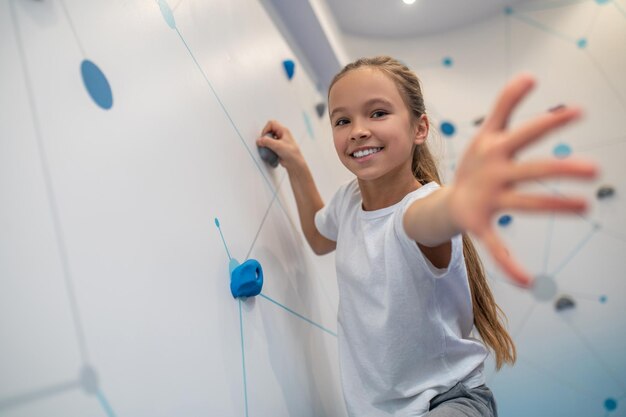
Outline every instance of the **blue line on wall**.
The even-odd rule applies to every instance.
[[[335,337],[337,337],[336,333],[307,318],[291,309],[280,303],[276,301],[262,293],[258,295],[264,298],[287,311],[292,314],[320,329],[329,334]]]

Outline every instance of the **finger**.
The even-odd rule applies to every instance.
[[[534,79],[529,74],[521,74],[509,81],[500,93],[492,110],[489,115],[483,123],[482,128],[488,131],[500,130],[504,129],[507,125],[511,114],[514,109],[521,101],[532,89],[535,83]]]
[[[489,251],[496,262],[509,277],[515,282],[524,287],[530,287],[532,284],[532,279],[521,266],[512,258],[499,236],[491,228],[483,233],[480,237],[487,249]]]
[[[537,212],[538,211],[548,211],[573,213],[579,213],[585,211],[589,205],[584,198],[572,198],[557,196],[536,195],[515,193],[511,192],[504,195],[499,199],[501,209],[527,211]]]
[[[585,179],[592,179],[596,177],[598,172],[597,165],[589,161],[570,159],[562,160],[551,159],[547,160],[527,162],[518,164],[513,167],[510,172],[509,180],[515,182],[563,177]]]
[[[571,108],[563,108],[557,111],[544,113],[526,122],[522,125],[511,132],[509,137],[504,146],[510,156],[522,148],[536,141],[551,132],[581,117],[582,113],[581,109],[573,107]]]
[[[267,122],[262,131],[262,136],[266,135],[267,133],[271,133],[277,138],[282,138],[283,135],[286,130],[286,127],[282,125],[282,124],[275,120],[271,120]]]
[[[273,151],[277,153],[279,153],[283,146],[283,144],[281,141],[269,136],[265,136],[258,138],[256,141],[257,146],[266,147]]]

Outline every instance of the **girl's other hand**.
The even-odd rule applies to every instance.
[[[527,75],[520,75],[507,84],[500,94],[491,113],[486,119],[460,161],[450,193],[450,208],[453,221],[462,229],[471,232],[484,243],[498,265],[516,282],[528,287],[533,282],[525,270],[511,257],[501,239],[494,230],[492,218],[499,212],[515,210],[537,212],[583,212],[587,205],[585,199],[523,193],[514,188],[518,184],[533,180],[540,180],[557,177],[588,179],[594,178],[597,173],[596,165],[586,161],[571,159],[559,160],[554,158],[536,161],[524,162],[515,161],[515,156],[518,151],[540,139],[550,132],[581,117],[581,110],[577,108],[563,108],[537,116],[514,129],[509,129],[508,124],[512,112],[535,85],[534,79]]]
[[[262,136],[256,140],[256,145],[263,147],[267,147],[278,155],[280,164],[289,171],[291,169],[295,167],[303,161],[303,157],[298,146],[291,133],[285,126],[274,120],[270,120],[266,124],[262,131]],[[268,133],[273,134],[274,138],[264,136]]]

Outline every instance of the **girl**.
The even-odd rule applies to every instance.
[[[596,174],[593,164],[570,159],[519,163],[513,160],[516,152],[552,130],[581,116],[579,109],[567,108],[541,115],[513,130],[506,129],[510,113],[535,84],[529,76],[518,76],[506,86],[460,162],[452,184],[441,188],[437,168],[426,142],[429,126],[419,82],[410,69],[388,56],[359,60],[346,66],[331,82],[328,99],[334,143],[339,159],[357,178],[341,187],[325,207],[305,161],[289,130],[274,120],[267,123],[262,134],[272,132],[278,140],[261,137],[256,142],[276,152],[287,171],[296,200],[303,233],[316,254],[321,255],[336,250],[336,266],[339,291],[338,338],[342,386],[349,416],[498,416],[494,399],[484,380],[483,368],[489,347],[494,352],[497,369],[505,363],[513,364],[516,357],[514,344],[501,321],[501,311],[495,303],[478,256],[465,231],[481,239],[497,263],[520,285],[530,286],[530,277],[509,255],[491,226],[494,215],[501,210],[580,212],[585,208],[584,200],[522,194],[514,189],[515,183],[557,176],[591,178]],[[470,335],[475,325],[482,341]]]

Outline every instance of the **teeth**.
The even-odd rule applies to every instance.
[[[360,158],[365,156],[379,152],[383,148],[371,148],[367,149],[354,152],[352,155],[352,156],[356,158]]]

